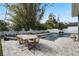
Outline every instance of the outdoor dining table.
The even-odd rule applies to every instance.
[[[38,39],[37,35],[18,35],[16,36],[19,42],[20,40],[21,44],[23,41],[27,41],[24,43],[28,43],[29,44],[31,41],[35,47],[36,44]],[[29,43],[29,41],[30,41],[30,42]],[[28,46],[28,47],[29,47],[30,46]]]

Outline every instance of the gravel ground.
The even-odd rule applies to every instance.
[[[40,45],[39,43],[40,49],[41,50],[31,50],[31,51],[26,48],[28,47],[20,45],[16,42],[18,41],[14,41],[12,40],[6,41],[2,40],[3,54],[5,56],[79,56],[79,42],[78,41],[74,42],[71,38],[65,37],[61,37],[63,38],[59,38],[54,41],[44,40],[46,39],[40,39]]]

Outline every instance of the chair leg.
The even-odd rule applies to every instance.
[[[28,44],[28,48],[30,51],[33,47],[31,43]]]
[[[39,45],[35,45],[37,46],[35,47],[37,50],[41,50]]]
[[[37,45],[33,45],[29,44],[28,47],[29,50],[33,49],[36,50],[40,50],[40,46],[37,47]]]

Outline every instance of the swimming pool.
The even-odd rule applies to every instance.
[[[48,34],[41,36],[41,38],[53,41],[57,39],[57,38],[64,37],[69,37],[71,35],[68,33],[64,33],[61,35],[58,33],[52,33]]]

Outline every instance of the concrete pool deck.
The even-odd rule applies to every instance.
[[[17,42],[18,41],[14,41],[12,40],[6,41],[2,40],[3,54],[5,56],[79,56],[79,42],[78,41],[74,42],[71,38],[65,37],[61,37],[63,38],[59,38],[54,41],[44,40],[46,39],[40,39],[40,49],[42,50],[31,50],[31,51],[26,48],[28,47],[21,47],[23,48],[19,47],[19,46]]]

